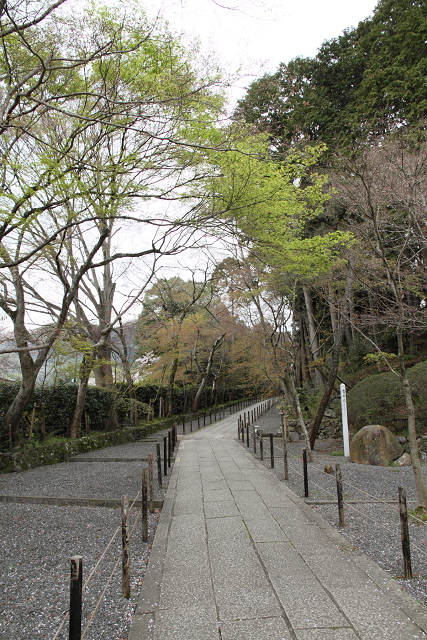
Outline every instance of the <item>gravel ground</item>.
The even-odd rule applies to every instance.
[[[335,504],[312,505],[329,523],[335,527],[359,550],[369,556],[411,593],[418,600],[427,606],[427,523],[421,524],[410,520],[409,529],[414,579],[404,581],[401,545],[398,499],[398,486],[406,487],[408,508],[416,507],[416,491],[412,467],[384,467],[355,464],[342,456],[331,454],[343,451],[342,440],[318,440],[313,455],[313,463],[308,463],[309,491],[309,500],[316,501],[335,500]],[[302,454],[304,442],[287,443],[289,476],[287,486],[302,498],[304,494]],[[341,466],[345,501],[358,501],[354,504],[345,502],[345,528],[339,529],[336,501],[336,487],[335,474],[324,473],[325,465],[331,465],[334,470],[337,463]],[[256,422],[264,432],[276,431],[280,424],[280,417],[275,407]],[[280,439],[275,440],[274,450],[276,463],[274,472],[284,482],[283,461],[283,447]],[[270,467],[269,441],[264,439],[264,465]],[[423,465],[423,474],[427,483],[427,467]],[[394,504],[385,504],[380,501],[393,501]]]
[[[121,514],[119,508],[31,505],[15,503],[0,503],[0,636],[0,640],[29,640],[35,638],[44,638],[52,640],[69,606],[69,587],[70,557],[77,554],[83,556],[83,581],[88,577],[116,530],[120,527],[112,544],[85,590],[83,598],[83,632],[100,596],[121,553]],[[20,495],[74,497],[117,498],[127,494],[131,500],[137,496],[141,486],[141,462],[70,462],[0,476],[0,495]],[[140,510],[134,509],[131,513],[131,526],[137,521],[131,541],[131,596],[128,601],[121,595],[121,560],[118,566],[99,608],[85,636],[86,640],[126,640],[142,582],[159,516],[158,512],[149,515],[149,542],[142,544]],[[155,443],[142,441],[93,452],[98,457],[146,457],[155,451]],[[157,487],[156,465],[154,471],[154,499],[163,499],[169,477],[163,479],[163,489]],[[68,638],[68,620],[57,637],[62,639]]]

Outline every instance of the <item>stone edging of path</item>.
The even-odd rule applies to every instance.
[[[36,504],[44,505],[67,506],[105,507],[121,507],[121,499],[101,498],[58,497],[54,496],[26,496],[4,495],[0,495],[0,502],[7,503]],[[159,500],[153,500],[154,509],[163,509],[163,501]],[[136,500],[134,504],[135,508],[141,508],[142,504],[141,500]]]
[[[158,606],[165,559],[175,497],[180,458],[178,451],[154,541],[149,562],[141,590],[138,603],[127,640],[150,640]],[[385,594],[422,630],[427,634],[427,609],[419,603],[372,560],[360,552],[338,531],[309,506],[304,500],[300,498],[281,482],[271,474],[275,482],[282,487],[286,496],[303,512],[305,516],[318,526],[324,534],[330,540],[367,575],[370,580]],[[253,458],[251,454],[245,451],[247,456],[264,471],[268,471],[260,461]]]

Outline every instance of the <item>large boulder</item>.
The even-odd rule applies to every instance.
[[[385,427],[381,425],[368,425],[359,430],[352,440],[350,447],[350,457],[352,462],[364,464],[387,466],[402,455],[403,449],[393,434]]]

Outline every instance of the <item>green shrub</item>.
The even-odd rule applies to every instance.
[[[369,376],[355,385],[348,393],[347,399],[349,422],[358,429],[372,421],[384,423],[395,420],[406,418],[406,407],[400,378],[390,371]],[[417,421],[423,426],[427,419],[427,361],[423,361],[408,370],[408,378],[411,385]]]

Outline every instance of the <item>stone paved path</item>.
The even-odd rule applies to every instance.
[[[406,640],[427,637],[427,610],[417,603],[371,560],[355,551],[345,539],[247,452],[237,441],[237,416],[233,415],[212,426],[182,438],[161,517],[129,640]]]

